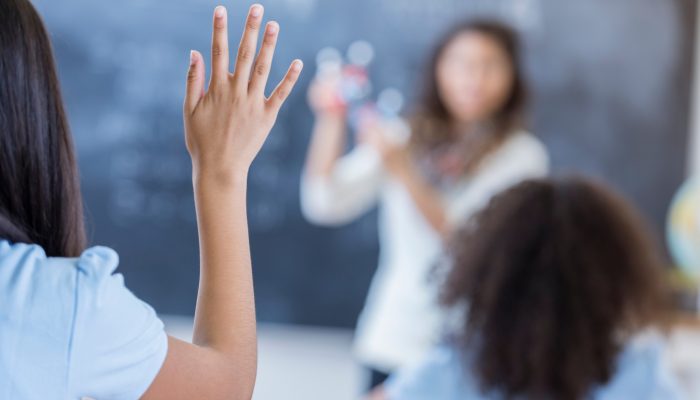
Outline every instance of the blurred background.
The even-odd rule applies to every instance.
[[[306,88],[314,74],[318,51],[331,45],[344,53],[353,42],[363,39],[372,45],[375,56],[369,70],[374,92],[396,87],[403,95],[410,111],[432,42],[456,20],[486,15],[510,23],[523,35],[523,61],[531,86],[530,129],[548,145],[555,172],[576,171],[603,178],[624,192],[644,213],[659,239],[663,240],[670,201],[696,161],[693,150],[700,142],[694,139],[693,84],[698,16],[696,0],[326,0],[263,0],[267,18],[279,21],[282,29],[271,80],[280,79],[293,57],[304,59],[307,68],[250,174],[249,212],[258,317],[266,328],[261,330],[261,376],[256,398],[329,398],[319,386],[334,387],[353,398],[363,379],[349,352],[352,329],[365,298],[378,256],[376,212],[345,227],[333,229],[310,226],[300,214],[299,181],[313,120],[306,101]],[[187,338],[195,303],[198,274],[198,254],[189,160],[184,147],[181,108],[190,48],[209,54],[212,10],[218,2],[207,0],[61,0],[34,0],[52,35],[69,115],[78,150],[91,242],[116,248],[128,286],[163,315],[172,332]],[[233,35],[237,35],[250,2],[227,1]],[[305,357],[308,367],[289,372],[289,365]],[[276,388],[296,395],[280,397],[273,394]]]

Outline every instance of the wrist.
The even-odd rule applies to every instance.
[[[412,170],[412,166],[410,160],[402,154],[393,154],[385,157],[385,164],[388,170],[394,175],[398,178],[405,178],[411,175]]]
[[[392,176],[399,181],[406,184],[410,182],[412,178],[412,175],[410,169],[402,166],[395,166],[389,169]]]
[[[239,167],[225,170],[210,168],[199,166],[193,166],[193,184],[196,189],[209,187],[213,187],[219,190],[244,188],[247,186],[248,172],[248,168]]]
[[[346,115],[344,109],[340,109],[336,110],[325,110],[316,114],[316,117],[319,122],[325,123],[338,124],[345,124]]]

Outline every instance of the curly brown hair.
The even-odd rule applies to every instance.
[[[666,301],[662,263],[653,241],[638,216],[625,200],[602,185],[582,178],[567,178],[556,180],[536,180],[524,182],[494,198],[485,210],[475,216],[467,227],[454,237],[451,254],[453,263],[443,291],[443,302],[447,305],[463,305],[467,309],[459,345],[474,356],[472,369],[485,391],[497,391],[507,398],[520,397],[542,399],[572,400],[584,398],[592,388],[609,380],[614,373],[616,358],[626,340],[643,329],[661,321]]]

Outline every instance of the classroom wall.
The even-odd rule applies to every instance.
[[[416,98],[430,46],[451,23],[467,17],[486,16],[512,23],[523,36],[526,73],[533,86],[530,128],[549,148],[555,173],[577,171],[607,180],[631,198],[661,236],[669,200],[686,175],[687,156],[696,7],[696,0],[264,0],[268,18],[276,18],[283,27],[272,77],[280,78],[291,60],[299,56],[307,64],[301,82],[282,111],[278,123],[250,172],[249,211],[258,316],[263,321],[341,326],[352,326],[363,303],[378,257],[376,210],[346,227],[331,229],[309,225],[300,214],[298,186],[312,124],[305,91],[314,74],[316,53],[326,45],[345,50],[351,42],[362,38],[374,44],[377,56],[370,70],[376,90],[396,86],[410,102]],[[78,151],[91,243],[111,246],[119,252],[127,286],[162,313],[191,314],[194,309],[198,275],[197,239],[190,179],[190,163],[183,144],[181,108],[189,50],[193,48],[208,53],[213,0],[60,0],[33,0],[45,19],[54,43],[61,80]],[[233,35],[237,35],[250,1],[228,1]]]

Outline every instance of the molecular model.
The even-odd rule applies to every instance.
[[[374,47],[366,41],[356,41],[350,45],[345,59],[339,50],[329,47],[322,49],[317,56],[317,79],[331,84],[333,88],[333,94],[330,101],[333,108],[347,110],[348,120],[351,127],[356,130],[364,123],[369,120],[381,120],[383,124],[392,128],[386,130],[392,141],[404,142],[408,139],[409,131],[406,123],[400,116],[404,103],[404,96],[400,91],[394,88],[387,88],[379,92],[375,101],[371,97],[374,88],[369,75],[368,68],[374,58]]]

